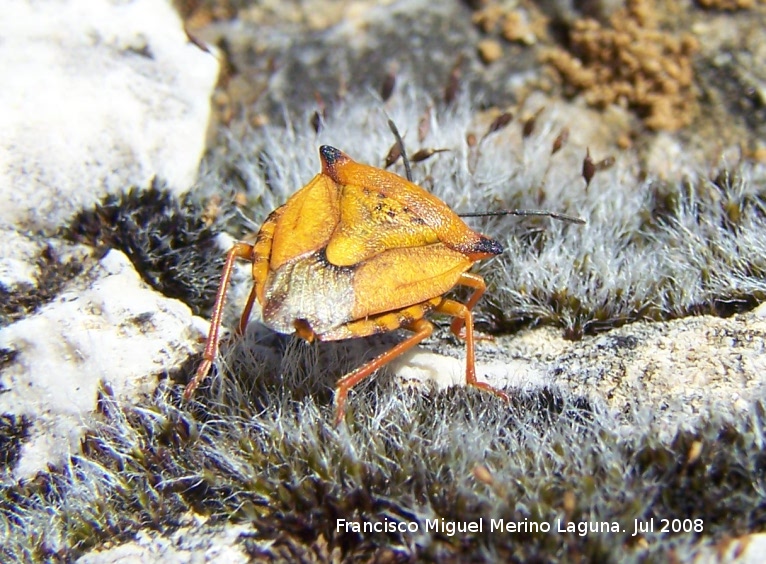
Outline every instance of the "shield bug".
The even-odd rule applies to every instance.
[[[431,335],[434,326],[424,317],[431,311],[452,316],[451,332],[459,337],[463,328],[466,345],[466,383],[508,400],[506,393],[477,380],[474,363],[474,337],[472,309],[487,288],[481,276],[467,272],[476,261],[493,257],[503,251],[500,243],[472,230],[444,202],[410,181],[379,168],[358,163],[338,149],[326,145],[319,148],[322,171],[265,219],[254,244],[239,242],[228,252],[217,294],[202,363],[183,393],[187,400],[206,377],[217,355],[223,305],[235,259],[251,261],[254,284],[239,323],[238,332],[243,334],[256,299],[262,307],[264,325],[280,333],[294,333],[307,340],[332,341],[366,336],[405,328],[414,334],[337,381],[334,399],[336,425],[343,419],[349,390],[378,369]],[[445,298],[444,294],[459,284],[475,290],[465,304]]]

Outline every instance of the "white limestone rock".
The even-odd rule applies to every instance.
[[[0,58],[3,62],[3,86],[0,90],[0,196],[4,204],[0,209],[0,225],[51,232],[82,207],[89,206],[106,194],[135,185],[145,187],[154,175],[166,180],[171,189],[184,192],[194,181],[204,146],[210,111],[209,97],[218,75],[218,62],[214,56],[190,42],[170,2],[154,0],[61,0],[43,3],[26,0],[5,0],[0,7]]]
[[[564,396],[585,398],[616,413],[633,414],[641,413],[661,423],[666,438],[671,439],[679,428],[693,428],[696,423],[713,415],[732,419],[748,412],[751,405],[766,393],[766,304],[753,311],[725,318],[702,315],[663,322],[637,322],[593,336],[588,335],[577,341],[565,340],[560,329],[549,327],[534,328],[484,341],[479,340],[476,345],[476,379],[507,390],[510,394],[545,388],[557,390]],[[428,341],[392,362],[390,367],[400,381],[408,385],[431,381],[439,389],[465,384],[465,345],[438,338]],[[436,352],[427,351],[432,346]]]
[[[715,544],[701,547],[693,559],[694,564],[720,564],[724,563],[735,564],[759,564],[763,562],[766,551],[766,533],[755,533],[736,538],[725,538]]]
[[[159,377],[195,352],[206,331],[204,320],[193,317],[188,306],[179,301],[163,297],[142,282],[125,255],[117,251],[110,251],[90,274],[91,279],[86,286],[81,279],[36,313],[0,330],[0,348],[16,352],[13,360],[0,374],[0,385],[4,391],[0,396],[0,412],[29,418],[32,422],[29,439],[22,446],[19,461],[13,470],[16,477],[28,477],[45,468],[48,463],[61,463],[70,454],[79,452],[79,443],[83,427],[96,406],[97,393],[102,383],[107,384],[119,400],[132,400],[154,391]]]
[[[39,255],[43,248],[41,242],[19,233],[15,229],[0,227],[0,238],[3,242],[3,251],[0,257],[0,287],[10,290],[23,286],[32,287],[36,286],[40,271],[33,259]]]
[[[199,562],[226,562],[230,564],[242,564],[251,561],[246,552],[240,537],[252,534],[252,528],[247,525],[227,525],[223,527],[205,527],[201,524],[197,526],[182,527],[169,536],[164,536],[153,531],[139,531],[135,540],[116,546],[97,550],[89,553],[77,560],[78,564],[140,563],[161,562],[167,564],[187,564]]]

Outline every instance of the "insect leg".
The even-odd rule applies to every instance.
[[[476,289],[469,299],[464,305],[470,311],[475,305],[486,291],[486,285],[483,278],[478,275],[470,273],[463,273],[457,282],[457,284],[471,287]],[[459,338],[461,337],[460,332],[466,322],[462,317],[456,316],[453,321],[450,328],[452,333]],[[472,333],[472,329],[468,329],[466,333],[466,338],[468,337],[468,333]]]
[[[483,382],[476,381],[475,365],[474,336],[472,315],[469,305],[471,306],[475,303],[474,296],[483,294],[483,288],[477,288],[477,290],[467,304],[463,304],[446,298],[435,310],[455,317],[455,321],[461,321],[459,327],[465,324],[466,333],[465,337],[466,341],[466,385],[473,386],[491,392],[509,402],[509,395]],[[479,277],[475,275],[469,275],[480,280],[483,287],[484,285],[483,280]],[[453,321],[453,333],[455,324]]]
[[[337,382],[334,401],[335,407],[335,425],[340,424],[344,417],[347,398],[349,390],[366,378],[376,370],[410,349],[429,336],[433,330],[433,324],[423,319],[418,319],[406,327],[416,333],[387,351],[386,351],[342,378]]]
[[[236,258],[240,258],[252,261],[253,245],[237,241],[229,251],[222,272],[221,278],[214,305],[210,328],[207,339],[202,361],[192,379],[187,385],[184,391],[184,399],[188,400],[199,385],[206,377],[218,353],[218,343],[225,299]]]
[[[236,336],[241,336],[245,334],[248,322],[257,293],[258,286],[254,284],[250,292],[238,325],[235,331]]]
[[[253,264],[252,272],[253,278],[253,285],[241,317],[237,330],[237,335],[244,335],[253,305],[256,299],[262,304],[264,303],[264,293],[265,282],[269,272],[269,261],[278,220],[284,211],[285,206],[281,206],[272,212],[262,225],[252,249],[249,259]]]

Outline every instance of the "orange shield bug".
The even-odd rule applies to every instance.
[[[224,301],[235,259],[251,261],[254,284],[238,325],[243,334],[255,299],[262,307],[264,325],[280,333],[295,333],[308,341],[328,341],[362,337],[403,328],[414,332],[411,336],[338,380],[334,398],[336,425],[343,419],[349,390],[391,360],[410,349],[433,333],[433,325],[424,318],[431,311],[452,316],[451,332],[459,337],[465,327],[466,355],[466,384],[480,388],[507,400],[507,394],[476,379],[472,309],[487,288],[482,277],[467,272],[476,261],[495,256],[503,251],[500,243],[470,229],[444,202],[415,184],[395,174],[356,162],[339,150],[326,145],[319,148],[322,171],[265,219],[254,244],[237,242],[228,253],[216,299],[203,361],[183,393],[187,400],[206,377],[216,357]],[[474,292],[465,304],[443,297],[456,285],[471,287]]]

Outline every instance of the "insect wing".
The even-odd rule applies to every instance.
[[[353,280],[355,301],[352,316],[356,319],[413,305],[444,294],[456,285],[462,273],[471,267],[472,261],[460,252],[451,249],[442,243],[437,243],[420,247],[391,249],[377,255],[363,262],[355,271]]]
[[[466,255],[474,261],[499,254],[503,250],[497,243],[473,231],[443,202],[420,187],[393,173],[356,162],[340,151],[324,145],[320,150],[324,173],[344,188],[344,193],[357,187],[368,191],[367,197],[393,200],[395,202],[386,201],[384,212],[375,214],[373,222],[385,226],[388,220],[385,216],[390,212],[401,212],[401,217],[392,220],[398,226],[388,235],[381,233],[372,243],[368,240],[338,243],[342,249],[335,254],[328,249],[328,259],[331,263],[349,265],[358,262],[359,257],[372,256],[386,248],[427,244],[433,239],[431,232],[435,233],[437,239],[449,247]],[[372,229],[355,230],[354,226],[344,224],[342,238],[359,239],[372,233]],[[344,200],[342,208],[347,207]]]

